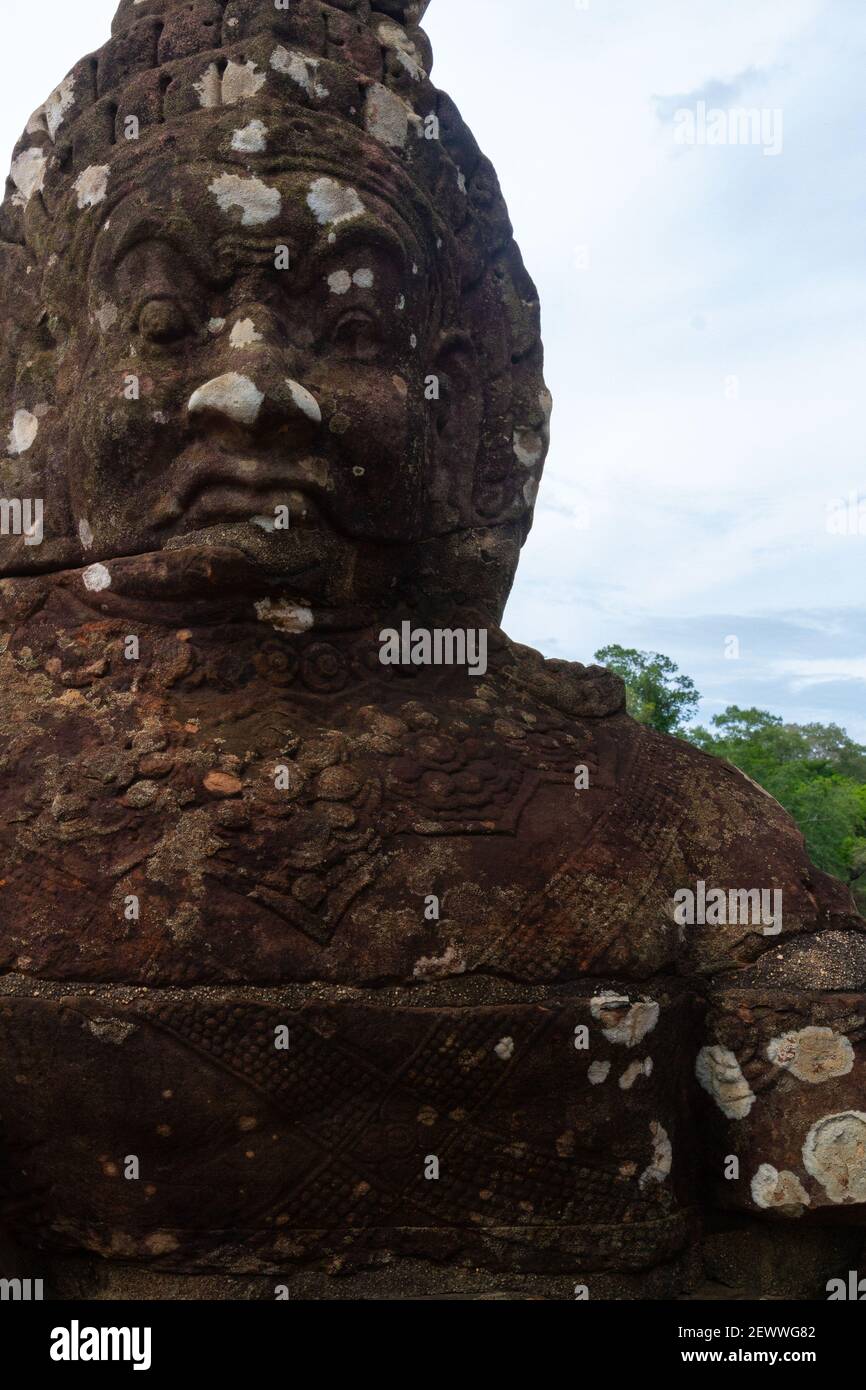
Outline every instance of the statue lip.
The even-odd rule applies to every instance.
[[[233,453],[210,449],[204,452],[195,449],[180,456],[176,463],[180,476],[179,484],[165,493],[155,509],[154,522],[157,528],[170,526],[182,518],[198,527],[239,520],[255,521],[268,531],[278,506],[288,506],[291,529],[322,528],[324,518],[318,501],[323,489],[310,476],[324,475],[327,465],[315,458],[295,460],[289,465],[270,456],[262,457],[249,452]]]
[[[322,514],[312,499],[298,489],[275,486],[249,486],[239,482],[210,482],[201,486],[184,510],[184,516],[187,523],[195,528],[204,527],[225,522],[248,520],[267,531],[273,531],[278,506],[289,507],[289,529],[318,529],[322,522]]]
[[[158,623],[176,623],[183,612],[191,620],[211,621],[215,612],[250,618],[255,598],[284,597],[297,585],[301,593],[321,564],[307,557],[277,575],[267,573],[253,554],[232,539],[204,542],[199,535],[189,538],[178,537],[169,548],[113,556],[88,567],[63,570],[52,576],[33,576],[34,581],[52,580],[73,591],[77,599],[103,612],[130,611]],[[111,581],[95,589],[92,580],[94,568]],[[135,604],[147,605],[139,610]]]

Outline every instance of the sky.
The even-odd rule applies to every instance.
[[[699,686],[703,723],[732,703],[769,709],[790,721],[838,722],[866,743],[866,452],[864,448],[866,345],[866,4],[852,0],[433,0],[424,23],[434,45],[434,81],[454,98],[499,175],[524,259],[540,290],[548,381],[555,403],[546,475],[504,625],[512,636],[553,656],[588,662],[610,642],[668,654]],[[36,7],[0,0],[6,51],[19,56],[7,69],[0,121],[0,145],[7,164],[25,121],[75,61],[107,39],[115,0],[44,0]]]

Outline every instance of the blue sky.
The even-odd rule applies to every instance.
[[[512,636],[553,655],[585,660],[608,642],[664,651],[694,678],[703,694],[702,719],[733,703],[765,706],[794,721],[836,720],[866,742],[866,478],[864,360],[866,329],[866,5],[859,0],[543,0],[433,0],[425,22],[436,56],[433,79],[453,96],[499,173],[524,257],[541,293],[549,385],[554,395],[553,442],[544,485],[505,623]],[[29,56],[7,75],[0,134],[7,156],[26,119],[79,56],[106,39],[114,0],[43,0],[3,15],[7,52]],[[755,109],[780,123],[781,149],[769,155],[762,144],[677,144],[677,112],[698,112],[701,101],[707,110]],[[827,510],[851,497],[863,499],[863,534],[830,534]],[[731,636],[739,639],[739,659],[725,658]]]
[[[837,720],[866,741],[866,451],[864,447],[864,329],[866,325],[866,5],[848,0],[591,0],[587,10],[565,0],[527,6],[518,0],[433,0],[425,22],[436,52],[435,80],[453,95],[500,174],[521,248],[541,293],[549,385],[554,395],[553,444],[533,528],[506,617],[509,632],[549,654],[585,660],[608,641],[664,651],[694,678],[704,696],[704,720],[730,702],[766,706],[792,720]],[[775,157],[754,146],[686,146],[675,143],[674,114],[703,100],[724,110],[737,106],[782,112],[783,148]],[[828,506],[853,492],[864,499],[864,536],[827,534]],[[740,659],[725,659],[726,638],[739,637]]]

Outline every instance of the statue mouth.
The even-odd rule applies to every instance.
[[[154,511],[153,522],[156,529],[175,528],[183,521],[183,530],[199,530],[216,525],[247,521],[266,532],[297,530],[321,530],[328,524],[317,499],[323,484],[312,480],[325,477],[326,464],[315,458],[295,460],[291,465],[268,458],[212,452],[192,459],[188,454],[178,459],[179,482],[163,495]]]
[[[207,483],[199,488],[184,509],[184,519],[194,530],[227,522],[248,521],[269,533],[277,530],[320,529],[323,522],[322,514],[313,500],[297,489],[288,490],[283,486],[248,487],[240,483]]]

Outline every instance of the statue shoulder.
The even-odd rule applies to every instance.
[[[835,925],[863,930],[849,886],[818,869],[811,861],[802,832],[788,811],[764,788],[731,763],[699,749],[681,739],[643,729],[644,740],[655,749],[656,766],[668,765],[663,775],[668,794],[678,802],[682,812],[677,835],[679,857],[693,879],[730,889],[778,891],[784,895],[787,920],[799,931],[813,931]]]
[[[790,919],[801,930],[826,929],[832,925],[863,929],[848,887],[812,865],[802,834],[792,817],[771,794],[732,764],[702,750],[682,738],[662,734],[636,722],[625,712],[625,688],[620,678],[605,668],[543,657],[536,650],[505,640],[506,658],[500,670],[509,683],[573,722],[583,738],[590,733],[599,756],[601,789],[614,796],[605,833],[613,835],[612,856],[623,864],[638,847],[651,857],[662,879],[684,888],[701,882],[731,890],[777,889],[783,892]]]
[[[596,665],[586,666],[578,662],[545,657],[534,649],[512,641],[503,635],[503,675],[561,713],[578,718],[600,718],[624,712],[626,701],[625,687],[622,679],[611,671]]]

